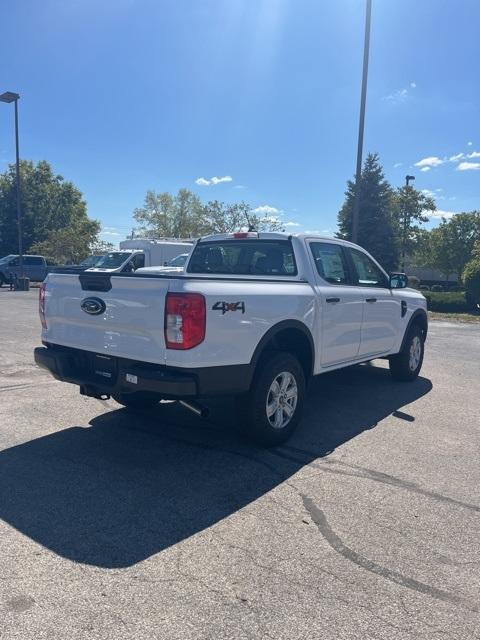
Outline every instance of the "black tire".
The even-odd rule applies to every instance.
[[[395,380],[407,382],[416,379],[420,372],[422,366],[424,354],[424,335],[422,329],[418,324],[414,324],[409,330],[407,335],[401,352],[389,358],[390,371],[392,376]]]
[[[112,398],[118,403],[129,409],[136,410],[144,410],[152,408],[160,402],[159,398],[148,394],[136,392],[138,393],[121,393],[112,395]]]
[[[1,272],[0,275],[0,288],[5,284],[7,284],[7,282],[3,274]]]
[[[237,406],[242,424],[242,429],[249,438],[264,446],[270,447],[281,444],[291,436],[301,419],[305,400],[306,386],[304,371],[296,357],[286,352],[269,352],[262,357],[257,366],[250,390],[247,394],[237,398]],[[273,395],[272,386],[275,381],[280,382],[285,385],[285,389],[281,392],[277,401]],[[274,415],[267,416],[267,403],[269,398],[271,407],[277,407]],[[273,425],[280,413],[285,425],[276,427]],[[288,416],[289,410],[293,410],[292,414]]]

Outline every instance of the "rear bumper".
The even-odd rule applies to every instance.
[[[131,360],[114,356],[106,356],[58,345],[50,345],[35,348],[34,357],[37,365],[47,370],[58,380],[78,385],[83,394],[96,396],[143,392],[158,395],[165,399],[193,398],[220,395],[235,395],[246,392],[250,386],[253,370],[250,365],[225,366],[191,369],[169,367],[161,365]]]

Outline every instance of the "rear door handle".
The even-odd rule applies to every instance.
[[[333,303],[340,302],[340,298],[338,297],[328,297],[330,298],[326,298],[326,302],[329,303]]]
[[[377,301],[377,298],[368,298],[367,297],[366,302],[371,303],[373,303]]]

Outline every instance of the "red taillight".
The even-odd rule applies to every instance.
[[[205,299],[202,294],[194,293],[167,293],[165,308],[165,337],[166,347],[170,349],[184,350],[193,348],[202,342],[205,338],[206,316],[206,310]]]
[[[45,316],[45,304],[46,288],[47,284],[43,282],[39,290],[39,313],[42,326],[43,329],[47,329],[47,326]]]
[[[258,238],[258,233],[256,232],[236,232],[232,234],[235,239],[255,238]]]

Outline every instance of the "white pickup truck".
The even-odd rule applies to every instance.
[[[50,274],[39,292],[43,347],[35,348],[35,363],[49,370],[55,378],[78,385],[82,394],[103,399],[111,397],[127,407],[144,409],[164,399],[177,400],[201,415],[206,414],[205,398],[226,394],[238,397],[244,426],[251,436],[268,446],[278,444],[288,438],[300,421],[308,382],[312,376],[376,358],[388,358],[393,379],[405,381],[416,379],[422,365],[427,326],[426,300],[419,292],[408,288],[405,274],[388,275],[366,251],[350,242],[304,234],[290,236],[278,233],[243,232],[205,237],[196,242],[182,273],[114,273]]]

